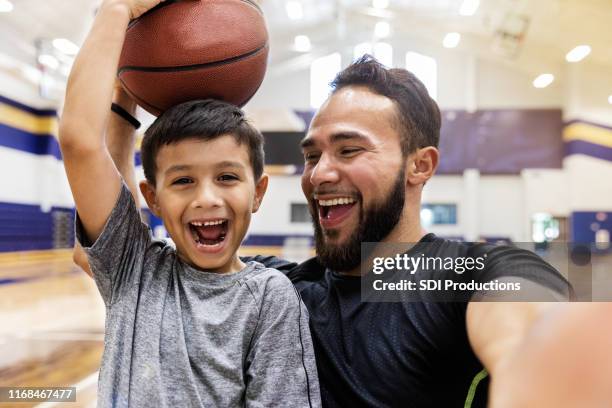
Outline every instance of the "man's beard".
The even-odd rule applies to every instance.
[[[358,225],[345,244],[335,245],[325,243],[325,233],[321,227],[316,210],[311,204],[310,208],[315,232],[315,242],[317,255],[322,265],[334,271],[343,272],[351,271],[359,266],[361,262],[361,242],[381,242],[395,228],[399,221],[404,207],[405,195],[404,177],[405,173],[403,167],[390,192],[382,202],[378,202],[366,211],[363,207],[363,201],[359,199],[360,213]],[[338,231],[331,230],[326,234],[330,236],[338,236]]]

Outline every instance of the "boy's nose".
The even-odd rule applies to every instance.
[[[214,187],[207,186],[203,186],[198,189],[195,197],[192,204],[193,208],[200,208],[204,209],[209,208],[217,208],[222,206],[223,200]]]

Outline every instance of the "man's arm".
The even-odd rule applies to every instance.
[[[552,303],[517,302],[469,302],[466,317],[469,340],[475,353],[490,374],[492,378],[503,368],[505,362],[514,356],[514,352],[521,346],[527,335],[534,325],[550,308],[556,305]]]
[[[118,198],[121,184],[121,178],[106,146],[104,133],[109,116],[109,107],[111,102],[116,70],[129,19],[136,17],[160,2],[159,0],[107,0],[102,3],[91,30],[76,59],[67,84],[66,100],[60,126],[60,144],[66,170],[78,213],[88,239],[94,242],[98,237]]]

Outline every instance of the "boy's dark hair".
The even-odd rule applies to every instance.
[[[429,146],[437,147],[439,142],[441,123],[441,115],[437,104],[429,95],[427,90],[420,80],[412,73],[404,69],[388,69],[367,53],[338,74],[331,84],[334,92],[348,86],[364,86],[376,93],[386,97],[394,101],[398,109],[398,120],[401,142],[402,153],[405,156],[419,148]]]
[[[263,175],[264,159],[264,139],[261,133],[249,123],[241,109],[228,103],[216,100],[209,99],[191,101],[180,104],[168,109],[148,128],[142,141],[141,154],[145,177],[149,183],[156,185],[156,157],[161,147],[189,139],[195,139],[205,141],[212,140],[220,136],[227,135],[233,136],[239,145],[246,145],[249,153],[250,161],[256,181]]]

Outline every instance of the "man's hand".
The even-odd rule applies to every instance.
[[[562,305],[550,311],[538,321],[519,347],[506,359],[492,379],[490,397],[490,407],[495,408],[549,407],[560,408],[587,407],[612,407],[612,395],[610,388],[612,381],[612,326],[609,319],[612,314],[612,303],[583,304],[575,303]]]
[[[126,8],[130,15],[130,19],[134,19],[139,17],[147,11],[164,1],[165,0],[105,0],[105,3],[110,4],[126,7]]]
[[[86,273],[91,277],[93,276],[88,260],[87,256],[84,250],[81,245],[77,242],[75,242],[73,253],[73,262],[78,266]]]

